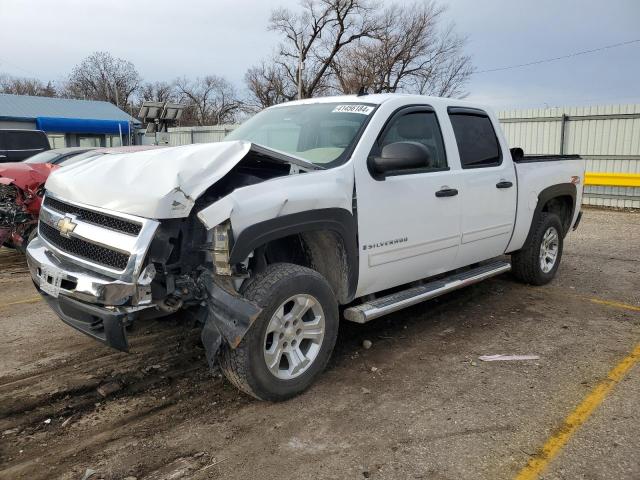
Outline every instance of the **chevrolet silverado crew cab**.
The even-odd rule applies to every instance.
[[[511,270],[516,278],[533,285],[549,283],[559,268],[565,235],[579,223],[584,163],[579,157],[525,157],[520,149],[510,151],[494,114],[483,106],[452,99],[392,94],[307,99],[274,106],[258,113],[220,142],[112,155],[99,162],[81,162],[56,171],[47,180],[37,236],[27,247],[31,277],[50,306],[65,323],[116,349],[128,351],[127,327],[143,318],[171,314],[184,310],[202,323],[201,338],[210,364],[218,363],[229,380],[244,392],[263,400],[283,400],[306,389],[326,366],[335,344],[340,319],[363,323],[433,297]]]

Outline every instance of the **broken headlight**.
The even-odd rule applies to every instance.
[[[231,275],[232,273],[231,267],[229,263],[231,238],[231,226],[229,220],[214,227],[213,232],[213,248],[212,255],[216,274],[221,275]]]

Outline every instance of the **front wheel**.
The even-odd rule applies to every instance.
[[[543,212],[538,219],[533,231],[531,239],[527,246],[512,255],[512,271],[515,277],[521,281],[534,285],[543,285],[548,283],[554,278],[559,266],[563,250],[563,229],[561,220],[556,214]]]
[[[261,400],[280,401],[296,395],[308,388],[326,366],[334,347],[338,331],[338,305],[332,290],[326,280],[317,272],[308,268],[291,264],[282,263],[271,265],[262,273],[251,279],[243,291],[243,296],[264,308],[236,350],[224,345],[221,351],[220,365],[225,376],[239,389]]]

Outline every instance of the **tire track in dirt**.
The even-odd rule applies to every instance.
[[[26,262],[25,256],[14,250],[9,249],[5,247],[0,247],[0,281],[10,281],[17,277],[21,277],[29,272]]]

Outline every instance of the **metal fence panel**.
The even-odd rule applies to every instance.
[[[175,146],[199,143],[209,143],[222,141],[226,135],[235,129],[238,125],[218,125],[214,126],[188,127],[177,127],[168,129],[169,135],[169,142],[171,146]]]
[[[626,105],[608,105],[577,107],[559,107],[543,109],[514,110],[502,112],[498,114],[509,145],[522,147],[527,154],[578,154],[585,158],[587,171],[613,173],[631,173],[640,174],[640,103]],[[640,208],[640,188],[635,187],[589,186],[585,187],[584,204],[631,208]],[[563,121],[563,115],[567,116]]]

